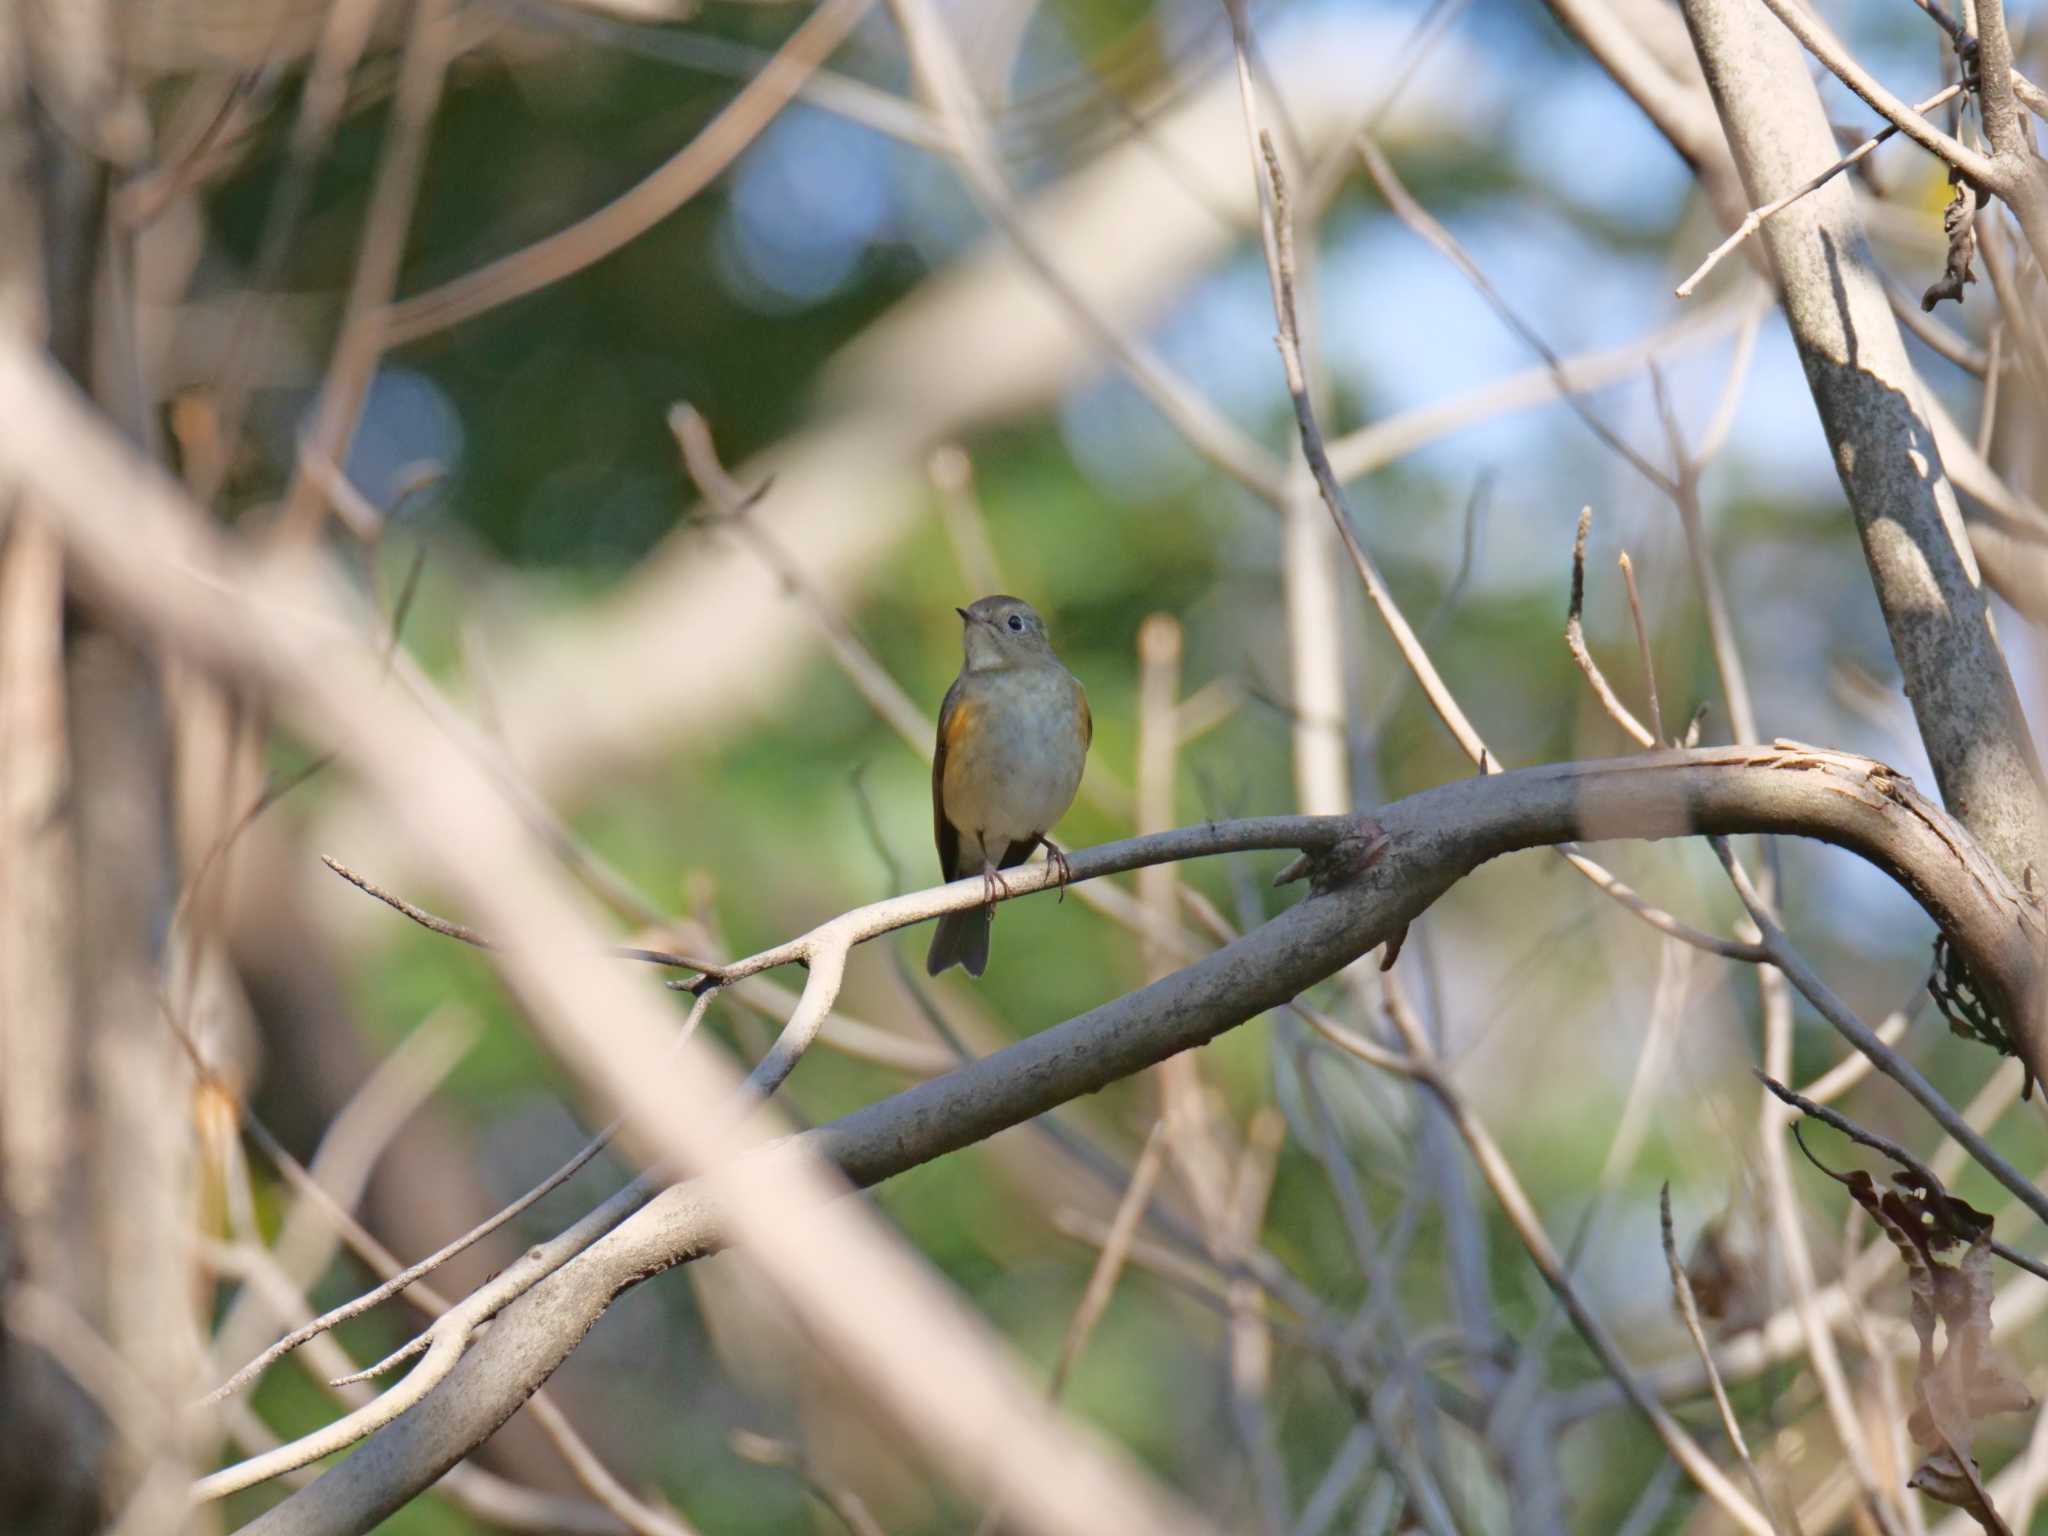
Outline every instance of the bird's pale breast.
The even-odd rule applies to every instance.
[[[1048,833],[1071,804],[1081,779],[1086,750],[1079,685],[1063,667],[1055,663],[972,674],[954,707],[967,713],[958,732],[949,734],[942,789],[945,813],[970,846],[979,838],[996,858],[1004,845]]]

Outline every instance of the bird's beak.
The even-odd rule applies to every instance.
[[[955,611],[964,622],[972,622],[972,617],[966,609],[956,607]]]

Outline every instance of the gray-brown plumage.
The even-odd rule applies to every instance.
[[[1092,737],[1092,721],[1083,687],[1054,655],[1039,615],[1020,599],[995,594],[958,611],[963,621],[964,665],[941,706],[933,768],[935,838],[943,873],[949,881],[979,873],[994,882],[998,871],[1023,863],[1073,802]],[[928,955],[927,970],[932,976],[957,963],[978,978],[986,967],[993,905],[940,917]]]

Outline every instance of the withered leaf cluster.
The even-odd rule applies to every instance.
[[[1908,1486],[1969,1512],[1985,1531],[2009,1536],[1983,1485],[1971,1448],[1979,1423],[1990,1415],[2023,1411],[2033,1406],[2032,1393],[1992,1348],[1992,1217],[1951,1196],[1922,1171],[1897,1172],[1883,1188],[1866,1170],[1837,1175],[1830,1170],[1891,1240],[1905,1267],[1911,1301],[1910,1318],[1919,1346],[1914,1408],[1907,1422],[1908,1433],[1928,1454],[1908,1480]]]
[[[1943,225],[1948,242],[1944,274],[1924,292],[1922,310],[1931,311],[1945,298],[1961,304],[1964,297],[1964,286],[1976,280],[1972,269],[1976,248],[1975,218],[1979,202],[1975,189],[1958,178],[1950,203],[1945,207]]]

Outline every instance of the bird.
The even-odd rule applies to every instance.
[[[987,964],[994,900],[1005,888],[998,871],[1023,863],[1041,843],[1065,879],[1066,857],[1047,836],[1075,798],[1092,738],[1092,718],[1083,684],[1056,657],[1040,615],[1021,598],[988,595],[957,611],[963,623],[963,666],[941,705],[932,773],[935,837],[942,873],[950,881],[981,873],[987,888],[987,905],[940,917],[927,957],[927,972],[934,977],[956,963],[978,978]]]

